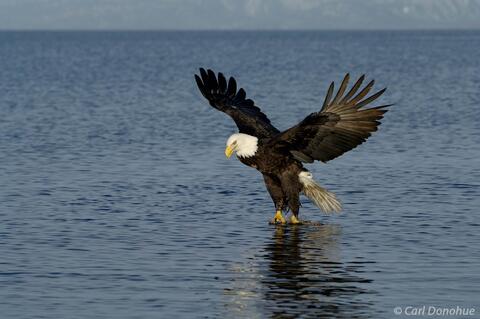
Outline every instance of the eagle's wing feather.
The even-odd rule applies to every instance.
[[[364,79],[363,75],[359,78],[350,90],[345,94],[350,76],[347,74],[344,78],[337,93],[332,99],[334,91],[334,83],[332,82],[329,88],[320,112],[312,113],[297,125],[277,135],[271,140],[272,146],[288,150],[294,157],[303,162],[312,162],[316,160],[326,162],[335,158],[363,143],[380,124],[379,120],[383,118],[383,114],[387,112],[386,107],[391,105],[383,105],[366,109],[362,108],[375,100],[387,90],[383,89],[369,97],[365,98],[373,86],[375,81],[370,82],[358,93]]]
[[[230,76],[228,83],[223,73],[218,73],[218,78],[212,70],[205,70],[200,67],[200,76],[195,73],[195,79],[199,89],[202,94],[209,102],[212,107],[229,115],[235,122],[240,132],[261,138],[270,137],[280,132],[274,127],[266,115],[254,103],[251,99],[247,99],[245,90],[241,87],[237,92],[237,84],[234,78]]]

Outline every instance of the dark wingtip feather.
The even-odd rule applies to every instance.
[[[254,104],[253,100],[249,99],[247,99],[244,101],[245,105],[253,107],[254,105]],[[256,106],[257,111],[259,111],[261,110],[257,107]]]
[[[375,80],[371,80],[353,99],[348,102],[351,103],[355,104],[361,100],[362,98],[366,96],[373,86],[375,82]]]
[[[216,76],[214,72],[210,69],[207,70],[208,80],[208,84],[210,88],[210,89],[216,91],[218,88],[218,84]]]
[[[341,101],[340,104],[343,104],[347,102],[357,91],[363,82],[365,78],[365,74],[362,74],[357,80],[350,90],[349,91]]]
[[[208,98],[206,93],[204,85],[200,77],[196,74],[194,76],[198,87],[200,91],[205,98]]]
[[[220,93],[224,93],[226,91],[227,85],[226,79],[223,73],[219,72],[218,75],[218,81],[219,89]]]
[[[341,83],[339,90],[338,90],[336,95],[331,103],[332,104],[336,104],[340,99],[344,93],[347,87],[350,77],[349,73],[347,73]]]
[[[381,110],[386,112],[389,110],[385,108],[387,108],[396,104],[394,103],[390,104],[389,104],[373,107],[369,109],[376,109]]]
[[[356,105],[356,109],[357,107],[358,109],[366,105],[367,105],[375,100],[383,94],[386,90],[386,88],[383,89],[372,95],[364,100],[360,102]]]
[[[235,79],[232,77],[230,77],[228,83],[227,91],[227,95],[232,98],[234,97],[237,91],[237,85]]]
[[[323,103],[321,110],[322,111],[326,109],[329,103],[334,90],[334,82],[331,82],[331,83],[327,92],[327,94]]]
[[[200,70],[200,75],[203,83],[205,87],[205,89],[207,89],[206,87],[208,84],[208,76],[206,71],[204,71],[206,70],[202,68],[198,69]]]
[[[201,87],[199,86],[203,86],[203,83],[200,78],[197,74],[194,74],[194,77],[198,86]]]
[[[245,100],[246,96],[246,93],[244,89],[242,88],[240,88],[237,93],[235,97],[236,102],[237,101],[241,101]]]

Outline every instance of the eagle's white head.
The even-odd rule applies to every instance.
[[[227,141],[226,145],[225,154],[228,158],[235,152],[238,157],[249,157],[254,156],[258,148],[258,138],[247,134],[237,133],[230,136]]]

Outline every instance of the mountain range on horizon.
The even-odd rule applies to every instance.
[[[120,0],[0,0],[0,30],[17,29],[51,29],[55,30],[90,29],[96,30],[109,29],[131,29],[135,30],[148,29],[212,29],[216,30],[245,29],[421,29],[480,29],[480,0],[286,0],[185,0],[181,1],[169,0],[142,0],[138,1]]]

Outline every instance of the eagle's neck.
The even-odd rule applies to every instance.
[[[237,143],[236,154],[238,157],[245,158],[251,157],[255,155],[258,149],[258,138],[254,136],[249,135],[247,134],[240,133],[236,134],[236,141]]]

